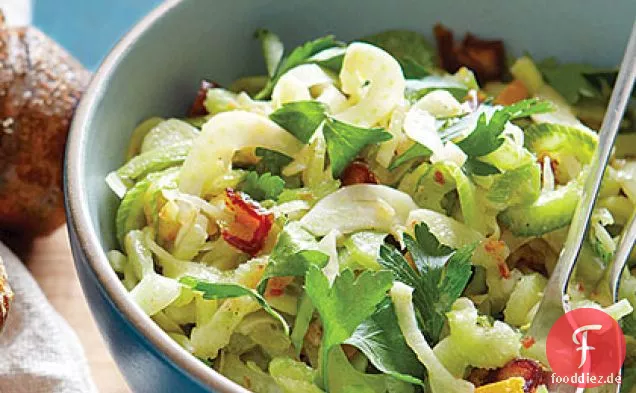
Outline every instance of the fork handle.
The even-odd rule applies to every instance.
[[[556,267],[551,276],[545,293],[546,297],[558,295],[560,298],[566,291],[568,282],[588,229],[590,219],[600,187],[603,175],[613,148],[618,129],[631,94],[636,76],[636,21],[633,26],[625,53],[614,88],[599,134],[599,142],[592,163],[589,174],[587,178],[569,230],[565,244]]]

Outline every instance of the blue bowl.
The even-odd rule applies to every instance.
[[[564,61],[586,62],[602,66],[614,66],[619,62],[636,11],[633,0],[591,0],[582,3],[578,0],[491,1],[456,0],[451,3],[441,0],[376,0],[358,1],[324,0],[313,2],[286,0],[183,0],[166,2],[141,21],[113,50],[97,72],[77,111],[69,138],[66,159],[66,199],[70,237],[76,265],[84,291],[94,315],[123,374],[134,392],[247,392],[207,367],[179,347],[132,302],[107,261],[105,251],[115,247],[114,216],[117,200],[104,181],[105,175],[122,164],[130,135],[136,124],[152,115],[183,116],[202,77],[226,84],[238,76],[260,73],[264,70],[258,45],[251,37],[256,28],[265,27],[279,33],[290,47],[312,38],[331,33],[344,41],[389,28],[407,28],[429,33],[434,23],[441,21],[462,35],[467,29],[483,37],[500,37],[504,39],[509,53],[517,55],[526,49],[537,58],[555,56]]]

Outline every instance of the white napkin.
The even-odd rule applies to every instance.
[[[0,0],[0,6],[7,22],[11,25],[16,26],[25,26],[31,23],[32,15],[32,0]]]
[[[4,259],[10,283],[15,295],[4,330],[0,334],[0,393],[96,393],[97,391],[91,379],[87,361],[77,336],[63,318],[53,309],[29,272],[9,249],[0,242],[0,257]]]

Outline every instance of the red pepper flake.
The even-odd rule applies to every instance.
[[[484,249],[489,253],[495,253],[500,251],[504,248],[504,244],[502,241],[494,240],[488,240],[484,245]]]
[[[583,283],[578,281],[577,286],[578,291],[583,292],[585,291],[585,288]]]
[[[221,87],[216,83],[204,79],[200,82],[200,86],[197,92],[197,94],[188,112],[188,117],[196,117],[203,116],[208,114],[208,112],[204,105],[205,100],[207,95],[207,91],[212,88]]]
[[[222,230],[222,236],[225,241],[236,248],[244,252],[254,256],[262,249],[264,245],[274,220],[274,215],[265,211],[260,205],[240,193],[228,188],[226,191],[226,205],[234,214],[234,221]]]
[[[282,289],[275,288],[270,290],[269,289],[268,295],[272,297],[276,297],[281,296],[284,292],[284,290]]]
[[[438,170],[437,169],[434,173],[434,181],[439,184],[442,185],[446,184],[445,183],[445,179],[443,173]]]
[[[536,342],[536,340],[531,336],[526,336],[522,338],[521,341],[522,346],[526,349],[528,349],[533,346]]]
[[[265,298],[272,297],[277,297],[283,295],[286,287],[294,281],[294,276],[282,276],[280,277],[273,277],[269,279],[267,285],[265,293]]]
[[[249,377],[245,376],[242,378],[244,379],[244,383],[243,386],[248,389],[251,389],[251,381]]]
[[[357,184],[378,184],[378,181],[374,173],[372,172],[367,164],[361,161],[354,161],[346,167],[342,174],[341,178],[343,186],[347,186]]]
[[[503,263],[499,263],[498,266],[499,272],[502,278],[507,279],[510,277],[510,272],[508,267],[507,264]]]

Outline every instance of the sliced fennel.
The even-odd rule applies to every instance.
[[[147,119],[141,123],[134,129],[130,139],[126,157],[126,160],[129,160],[135,156],[139,154],[143,141],[145,137],[148,133],[151,130],[157,125],[164,121],[164,119],[159,117],[152,117]]]
[[[199,137],[195,140],[193,148],[185,161],[179,177],[179,187],[181,191],[195,195],[200,195],[213,187],[216,182],[231,170],[233,154],[240,149],[250,147],[262,147],[291,156],[302,149],[302,143],[275,123],[267,118],[253,113],[238,111],[225,112],[213,117],[205,124]],[[243,130],[238,134],[236,130]]]
[[[323,391],[314,384],[316,371],[301,362],[298,362],[289,358],[281,357],[272,359],[268,367],[269,372],[284,393],[322,393]]]
[[[516,285],[504,310],[504,321],[514,326],[520,327],[530,323],[534,315],[532,311],[535,306],[541,300],[543,291],[547,283],[547,279],[543,276],[537,273],[528,275],[524,275]]]
[[[167,147],[178,144],[190,142],[198,136],[199,132],[196,128],[181,120],[175,119],[168,119],[157,124],[147,133],[143,140],[141,147],[141,154],[160,148]]]
[[[352,234],[343,244],[348,252],[347,259],[343,261],[343,265],[354,268],[355,267],[372,270],[378,270],[381,268],[377,260],[380,248],[388,234],[382,232],[368,231],[361,231]]]
[[[136,302],[147,315],[154,315],[169,305],[180,295],[181,287],[176,281],[154,273],[144,276],[141,280],[132,290],[130,294],[131,298]]]
[[[403,99],[405,82],[400,65],[395,59],[382,49],[365,43],[353,43],[348,46],[345,52],[340,77],[343,92],[347,94],[352,105],[335,116],[338,120],[363,127],[371,127],[387,116]],[[369,82],[367,87],[365,81]]]
[[[253,361],[243,362],[238,355],[229,353],[224,353],[219,363],[220,364],[219,371],[229,379],[246,388],[256,393],[281,393],[285,392],[279,386],[274,378],[269,374],[265,372]]]
[[[359,184],[342,188],[324,198],[313,207],[300,221],[301,225],[316,236],[324,236],[332,230],[345,234],[368,229],[396,233],[404,226],[409,213],[417,208],[411,197],[404,193],[387,186],[366,184]]]
[[[137,230],[133,230],[126,235],[125,242],[125,248],[129,259],[129,263],[138,279],[140,280],[131,291],[131,297],[135,303],[137,303],[145,313],[151,316],[164,309],[180,296],[181,292],[181,285],[175,280],[160,275],[154,272],[152,255],[146,245],[143,233]]]
[[[446,165],[438,162],[434,164],[422,163],[411,172],[404,175],[398,186],[399,190],[411,195],[419,207],[436,211],[441,213],[445,213],[444,199],[447,194],[456,188],[456,184]]]
[[[428,227],[430,231],[438,240],[442,244],[456,249],[478,242],[484,239],[483,235],[464,224],[445,215],[431,210],[423,209],[419,209],[411,212],[408,217],[407,224],[409,228],[413,228],[417,223],[424,222]]]
[[[127,191],[120,204],[117,210],[116,217],[116,234],[121,246],[124,244],[124,236],[130,231],[136,229],[140,229],[144,227],[146,223],[146,219],[144,211],[145,202],[144,197],[146,192],[152,183],[152,178],[147,178],[134,185],[131,189]]]
[[[480,317],[472,302],[466,298],[456,300],[452,310],[448,315],[450,330],[450,335],[444,339],[435,347],[434,352],[445,366],[458,377],[463,376],[464,371],[467,366],[492,369],[501,367],[509,361],[519,356],[521,347],[521,335],[504,322],[496,321],[491,325],[485,316]]]
[[[204,300],[223,299],[234,298],[246,296],[251,297],[256,300],[261,307],[270,315],[280,322],[284,329],[286,335],[289,334],[289,327],[284,319],[278,313],[274,311],[263,297],[255,291],[237,284],[229,283],[215,283],[197,279],[193,277],[182,277],[179,282],[195,291],[201,292]]]

